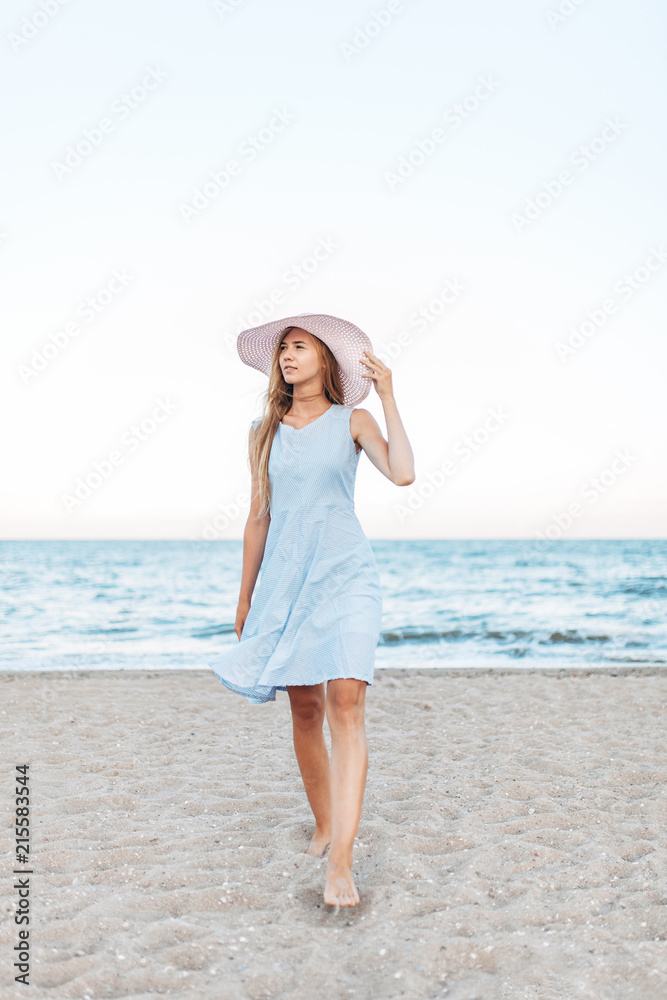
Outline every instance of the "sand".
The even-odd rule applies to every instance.
[[[0,674],[3,830],[11,834],[14,764],[30,762],[33,834],[30,990],[12,983],[12,948],[17,942],[10,842],[4,837],[0,996],[42,998],[298,998],[521,1000],[663,1000],[667,995],[667,814],[664,729],[667,674],[655,669],[607,671],[378,671],[366,697],[370,767],[353,871],[361,902],[337,912],[322,901],[326,861],[304,854],[314,827],[291,744],[289,701],[283,692],[273,704],[255,706],[226,690],[211,672]]]

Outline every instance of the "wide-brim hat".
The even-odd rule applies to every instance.
[[[344,396],[344,405],[355,406],[368,396],[372,380],[361,378],[368,370],[360,361],[364,348],[372,351],[371,341],[363,331],[352,323],[337,317],[325,314],[302,313],[294,316],[276,320],[243,331],[237,335],[237,348],[239,356],[244,363],[266,374],[270,374],[271,359],[277,342],[288,327],[298,327],[317,337],[327,345],[334,355],[339,367]]]

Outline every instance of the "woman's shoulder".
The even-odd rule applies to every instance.
[[[350,405],[336,404],[335,407],[339,419],[343,422],[352,426],[363,425],[364,418],[369,415],[369,411],[362,407]]]
[[[361,420],[362,421],[368,416],[370,415],[369,411],[363,407],[357,406],[346,407],[348,413],[350,414],[351,420],[357,423]]]

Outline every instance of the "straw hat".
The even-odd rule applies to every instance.
[[[324,314],[304,313],[277,320],[242,331],[237,338],[237,348],[239,356],[244,363],[269,376],[273,350],[287,327],[295,326],[312,334],[324,342],[334,354],[339,368],[344,395],[344,405],[355,406],[368,396],[372,380],[360,377],[369,370],[360,362],[364,348],[372,351],[371,341],[363,331],[353,324],[340,318]]]

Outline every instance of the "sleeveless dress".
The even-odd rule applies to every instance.
[[[258,580],[240,639],[207,662],[224,686],[256,703],[275,701],[277,690],[286,690],[287,685],[312,685],[336,678],[356,678],[373,684],[375,653],[381,629],[382,597],[380,578],[373,550],[354,511],[354,487],[359,457],[350,430],[351,406],[332,404],[326,412],[300,429],[279,423],[271,447],[268,470],[271,489],[270,523]]]

